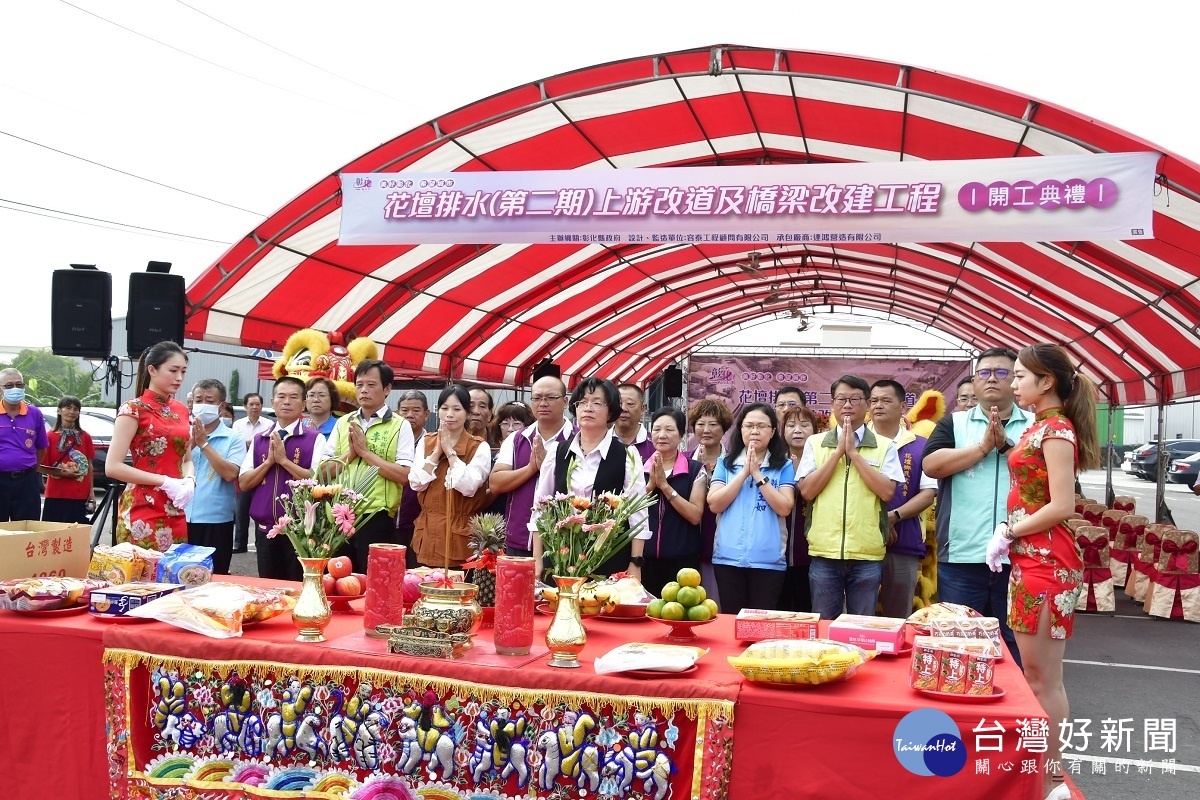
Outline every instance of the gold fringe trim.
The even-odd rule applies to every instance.
[[[691,786],[691,800],[700,800],[700,795],[702,783],[705,742],[707,737],[706,724],[707,720],[705,712],[701,710],[697,719],[697,733],[693,761],[693,770]]]
[[[495,700],[506,705],[516,702],[526,706],[539,702],[548,706],[565,705],[571,708],[584,704],[594,707],[598,704],[611,706],[614,714],[627,714],[632,711],[656,708],[666,716],[682,710],[690,720],[698,720],[702,715],[722,716],[731,724],[734,716],[734,701],[705,698],[676,698],[528,688],[524,689],[435,677],[427,675],[356,667],[312,665],[262,661],[213,661],[167,656],[120,648],[106,648],[103,657],[105,664],[124,665],[127,671],[140,665],[188,674],[198,671],[225,679],[234,671],[243,676],[256,671],[271,671],[279,678],[293,675],[316,682],[343,681],[348,677],[375,685],[426,687],[442,695],[453,693],[474,695],[480,702]]]

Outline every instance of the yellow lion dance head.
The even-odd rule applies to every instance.
[[[359,337],[344,345],[344,336],[336,330],[327,335],[315,329],[301,329],[292,334],[287,341],[280,358],[274,363],[273,374],[277,378],[289,375],[307,382],[311,378],[321,377],[331,379],[338,389],[342,412],[351,410],[357,406],[354,381],[356,365],[367,359],[377,359],[379,355],[378,347],[371,338]]]

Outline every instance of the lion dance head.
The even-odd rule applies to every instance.
[[[334,331],[327,335],[315,329],[303,329],[295,332],[288,338],[280,358],[274,363],[273,374],[277,379],[286,375],[296,377],[306,382],[310,379],[319,377],[331,379],[338,389],[341,412],[353,410],[357,405],[354,381],[356,366],[364,360],[379,358],[378,347],[372,339],[363,337],[354,339],[347,344],[341,332]]]

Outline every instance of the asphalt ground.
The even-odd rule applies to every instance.
[[[1067,647],[1064,671],[1073,720],[1089,720],[1090,741],[1077,752],[1082,758],[1065,762],[1072,780],[1088,800],[1196,800],[1200,795],[1200,624],[1151,618],[1118,587],[1116,612],[1114,616],[1082,613],[1077,616],[1074,634]],[[1166,497],[1177,527],[1200,531],[1200,499],[1183,486],[1168,483]],[[1115,493],[1135,496],[1139,512],[1153,518],[1155,484],[1114,470]],[[1147,751],[1146,720],[1161,727],[1175,721],[1175,752]],[[1104,500],[1105,472],[1096,470],[1080,477],[1086,494]],[[252,548],[249,553],[234,555],[231,570],[236,575],[257,575],[256,556]],[[1130,732],[1118,745],[1105,748],[1101,728],[1118,729],[1123,719]],[[1163,759],[1175,759],[1175,774],[1167,774],[1162,766]],[[1147,761],[1155,765],[1146,771]]]

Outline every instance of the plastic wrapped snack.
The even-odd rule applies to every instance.
[[[0,608],[21,611],[47,611],[88,604],[91,590],[108,586],[108,582],[94,579],[58,578],[29,578],[0,582]]]
[[[666,672],[681,672],[692,667],[698,659],[708,652],[708,648],[635,642],[622,645],[597,658],[594,663],[596,674],[605,674],[636,670],[650,670]]]
[[[929,629],[930,635],[942,637],[980,639],[985,638],[991,641],[997,655],[1002,652],[1001,647],[1002,641],[998,619],[993,617],[958,617],[933,619],[929,623]]]
[[[142,562],[142,568],[140,574],[134,575],[133,580],[140,582],[155,582],[157,575],[157,567],[162,553],[137,546],[129,542],[124,542],[111,547],[112,552],[121,553],[125,552],[132,553]]]
[[[210,583],[203,586],[189,588],[161,597],[130,611],[127,616],[150,618],[213,638],[228,638],[241,636],[245,608],[256,598],[246,587],[227,583]]]
[[[930,621],[934,619],[960,618],[967,617],[982,617],[980,613],[970,607],[953,603],[942,602],[932,604],[916,611],[907,618],[907,622],[925,630],[929,629]]]
[[[93,550],[88,569],[88,578],[103,580],[115,585],[141,580],[144,568],[144,561],[136,551],[99,545]]]
[[[741,656],[729,657],[728,662],[750,681],[784,684],[815,685],[844,680],[852,676],[860,666],[874,655],[855,645],[823,639],[805,640],[777,639],[758,642],[748,647]]]
[[[182,590],[154,600],[128,612],[129,616],[151,618],[214,638],[227,638],[241,636],[243,625],[262,621],[291,610],[295,605],[295,599],[288,589],[272,589],[220,582],[216,582]]]
[[[198,586],[208,583],[211,579],[213,571],[213,555],[216,549],[209,547],[204,547],[181,543],[173,545],[159,559],[156,578],[157,582],[181,584],[187,586]]]

